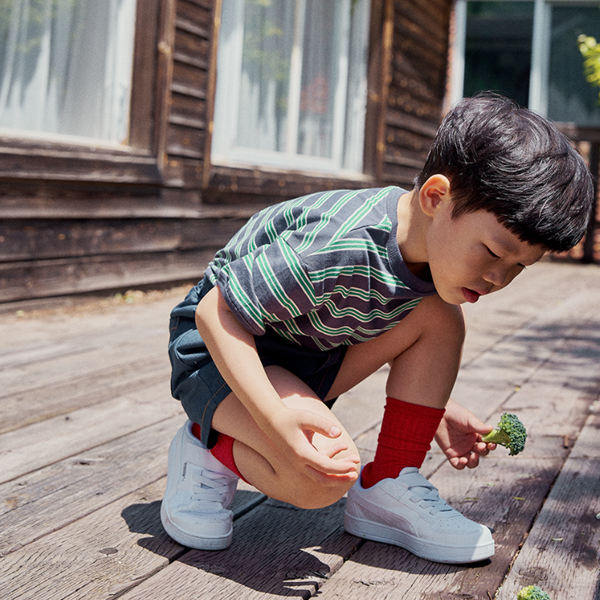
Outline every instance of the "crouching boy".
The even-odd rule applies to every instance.
[[[269,207],[255,215],[214,258],[201,281],[171,313],[172,394],[181,401],[189,419],[176,436],[169,449],[168,480],[160,517],[168,534],[181,544],[198,549],[225,549],[232,541],[232,514],[229,508],[240,476],[266,495],[307,509],[330,505],[349,492],[344,523],[348,532],[365,538],[398,545],[425,559],[448,563],[476,562],[494,555],[494,543],[489,528],[467,519],[448,505],[419,471],[434,436],[455,469],[472,468],[492,448],[480,440],[492,428],[449,398],[457,375],[465,331],[460,305],[503,288],[548,251],[569,250],[584,235],[592,201],[592,182],[586,166],[564,136],[546,120],[498,96],[484,95],[462,101],[443,120],[423,169],[410,193],[397,187],[320,192]],[[387,398],[375,458],[361,470],[358,452],[349,434],[330,410],[335,399],[387,363],[391,366],[385,392]]]

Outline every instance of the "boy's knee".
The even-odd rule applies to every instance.
[[[333,486],[329,485],[323,485],[311,479],[307,478],[303,483],[300,490],[294,494],[293,504],[299,508],[306,509],[317,509],[329,506],[340,500],[348,491],[355,482],[344,482]]]
[[[439,338],[445,336],[460,343],[463,343],[466,333],[466,323],[463,311],[460,306],[447,303],[437,295],[433,295],[422,300],[415,311],[421,310],[421,319],[423,323],[424,330],[430,332]]]
[[[300,508],[309,509],[323,508],[331,505],[338,501],[345,495],[356,481],[341,481],[333,482],[329,479],[326,483],[320,482],[308,476],[303,476],[302,480],[296,489],[294,496],[293,504]],[[354,445],[353,440],[348,441],[349,449],[341,454],[344,455],[352,453],[358,455],[358,451]],[[360,473],[360,464],[357,464],[356,469],[358,477]]]

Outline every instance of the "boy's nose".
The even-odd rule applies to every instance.
[[[487,283],[492,284],[493,288],[489,291],[503,287],[508,283],[507,278],[508,274],[507,270],[503,269],[495,269],[491,270],[484,274],[483,278]]]

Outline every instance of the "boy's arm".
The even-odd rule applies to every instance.
[[[286,406],[270,382],[258,355],[253,337],[240,323],[228,307],[218,287],[214,287],[201,301],[196,312],[196,325],[218,369],[233,391],[260,427],[284,455],[289,458],[292,467],[307,474],[314,479],[325,484],[331,476],[339,483],[339,477],[347,475],[353,477],[356,472],[356,463],[348,460],[337,460],[332,457],[347,448],[343,442],[333,443],[326,453],[320,452],[310,443],[313,433],[319,433],[330,438],[337,438],[342,432],[334,423],[308,410],[295,410]]]
[[[481,436],[491,431],[493,427],[485,424],[467,409],[450,399],[447,404],[445,413],[435,436],[436,441],[447,457],[451,465],[457,469],[474,468],[478,466],[480,456],[484,456],[496,448],[496,444],[487,444],[481,441]]]

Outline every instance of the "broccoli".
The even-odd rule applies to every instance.
[[[509,455],[515,455],[523,451],[527,435],[525,428],[516,415],[507,413],[504,413],[497,427],[491,432],[483,436],[482,439],[485,442],[492,442],[506,447],[510,450]]]
[[[551,600],[549,595],[536,585],[532,585],[522,588],[518,593],[517,600]]]

